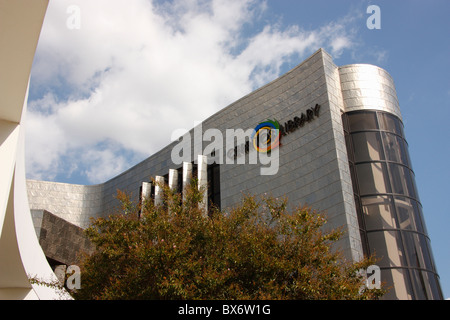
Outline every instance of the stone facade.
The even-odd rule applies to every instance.
[[[76,265],[80,262],[81,255],[84,253],[88,254],[92,253],[95,247],[83,233],[83,229],[70,223],[63,219],[54,215],[46,210],[32,210],[31,212],[36,232],[39,242],[45,254],[51,265],[55,264]]]

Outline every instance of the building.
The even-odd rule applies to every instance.
[[[385,299],[443,299],[428,237],[403,130],[402,118],[393,80],[386,71],[375,66],[358,64],[339,67],[334,64],[330,55],[321,49],[299,65],[284,75],[233,103],[205,120],[190,131],[152,156],[114,178],[102,184],[89,186],[30,180],[27,181],[29,203],[31,210],[45,210],[80,228],[86,228],[90,218],[104,216],[111,212],[117,204],[115,197],[117,189],[132,192],[137,197],[152,197],[158,203],[160,190],[151,184],[151,176],[180,190],[189,178],[197,175],[200,183],[207,187],[205,207],[213,203],[224,209],[240,201],[243,190],[255,195],[267,193],[277,196],[287,195],[290,204],[302,203],[327,213],[329,227],[344,227],[345,235],[337,244],[344,252],[347,258],[357,261],[367,254],[375,252],[380,259],[381,280],[392,288]]]

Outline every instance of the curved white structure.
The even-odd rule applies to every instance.
[[[0,299],[52,299],[71,298],[67,296],[62,297],[54,290],[41,285],[31,285],[28,276],[35,276],[45,281],[52,281],[57,279],[48,263],[36,237],[27,198],[24,157],[24,128],[29,79],[33,60],[42,25],[49,0],[0,0],[0,236]]]

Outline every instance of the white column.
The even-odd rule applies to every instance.
[[[200,207],[204,209],[205,216],[206,214],[207,216],[208,204],[208,191],[207,180],[208,182],[207,175],[207,156],[202,155],[198,155],[197,173],[198,175],[198,185],[199,191],[202,187],[203,189],[203,199],[201,205],[200,203]]]
[[[178,185],[178,170],[174,169],[169,169],[169,188],[173,190],[177,191]]]
[[[178,170],[174,169],[169,169],[169,188],[173,191],[177,192],[178,186]],[[173,204],[174,203],[169,203],[169,213],[171,213],[171,209],[170,208]]]
[[[141,199],[142,205],[144,204],[146,200],[150,199],[151,195],[151,183],[147,182],[142,182],[142,190]]]
[[[155,205],[162,205],[163,203],[163,191],[162,186],[164,183],[164,177],[162,176],[156,176],[155,179]]]
[[[188,162],[183,162],[182,188],[183,188],[182,193],[183,191],[183,199],[184,201],[185,194],[185,190],[186,188],[189,184],[192,178],[192,167],[193,169],[192,163]]]

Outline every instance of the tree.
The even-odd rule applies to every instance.
[[[357,271],[366,268],[374,262],[372,258],[356,263],[347,262],[339,251],[332,249],[332,244],[342,236],[342,230],[324,231],[325,215],[306,207],[299,207],[289,213],[287,209],[287,200],[264,196],[260,199],[244,194],[241,204],[225,212],[213,209],[207,214],[198,206],[203,197],[194,180],[186,192],[185,200],[181,202],[181,195],[164,186],[164,205],[155,206],[151,200],[140,204],[132,204],[131,196],[119,191],[118,198],[122,204],[122,213],[95,220],[85,232],[98,250],[85,258],[81,266],[82,283],[80,289],[73,293],[75,299],[375,299],[383,295],[383,290],[364,288],[364,279]]]

